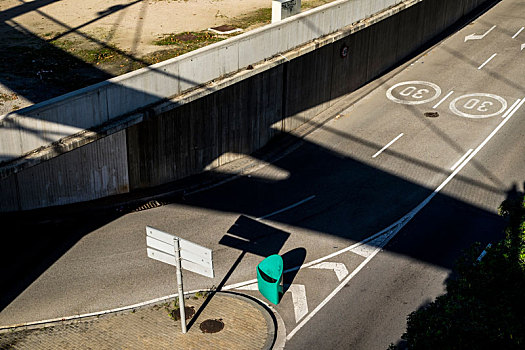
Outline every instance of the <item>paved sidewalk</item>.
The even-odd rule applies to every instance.
[[[238,294],[223,292],[217,292],[199,313],[199,307],[205,303],[206,297],[186,297],[186,308],[190,307],[195,311],[197,318],[186,334],[181,334],[181,322],[170,317],[169,310],[173,308],[173,300],[126,311],[64,322],[53,323],[29,329],[24,327],[0,331],[0,349],[150,349],[270,349],[273,345],[276,334],[274,319],[268,310],[252,298]],[[207,320],[220,320],[224,325],[223,329],[215,333],[204,333],[201,329],[201,324]]]

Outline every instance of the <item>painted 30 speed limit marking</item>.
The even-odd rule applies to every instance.
[[[505,99],[497,95],[484,93],[475,93],[471,94],[467,94],[456,98],[449,105],[450,110],[456,115],[468,118],[489,118],[503,113],[507,107],[507,103]]]
[[[427,103],[433,101],[441,95],[441,88],[437,85],[433,83],[424,81],[408,81],[406,82],[398,83],[391,87],[386,93],[387,98],[394,102],[409,105],[415,105]]]

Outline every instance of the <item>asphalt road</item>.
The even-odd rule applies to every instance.
[[[159,208],[130,213],[100,212],[73,216],[66,220],[46,217],[38,222],[4,222],[7,228],[20,232],[19,240],[3,246],[2,274],[8,282],[2,286],[0,326],[110,309],[176,293],[174,268],[146,257],[145,226],[150,225],[213,249],[215,278],[211,279],[191,273],[184,274],[186,290],[222,286],[252,294],[255,266],[266,256],[277,252],[285,258],[285,268],[303,267],[285,274],[286,292],[276,309],[284,319],[288,336],[286,349],[327,348],[377,349],[398,342],[405,328],[408,314],[444,292],[444,284],[460,251],[476,241],[486,243],[500,238],[503,222],[496,214],[498,205],[513,191],[523,191],[525,164],[523,160],[525,117],[525,51],[520,49],[525,40],[524,3],[518,0],[504,0],[478,19],[386,79],[370,94],[301,140],[298,136],[294,148],[269,164],[254,158],[254,170],[219,186],[178,198]],[[377,238],[359,246],[361,241],[377,234]]]

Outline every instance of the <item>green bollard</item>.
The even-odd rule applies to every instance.
[[[281,295],[283,294],[283,258],[279,255],[271,255],[262,261],[257,267],[257,274],[258,288],[262,295],[272,303],[276,305],[280,302]]]

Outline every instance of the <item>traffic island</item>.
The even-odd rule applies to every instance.
[[[163,302],[134,309],[69,321],[51,323],[32,328],[28,327],[19,327],[0,330],[0,349],[54,349],[58,348],[73,349],[114,349],[118,348],[135,349],[174,349],[272,349],[276,335],[275,322],[270,310],[254,299],[241,294],[224,292],[216,292],[185,334],[181,334],[181,323],[169,315],[176,315],[176,298],[167,300]],[[185,298],[187,308],[198,310],[208,297],[198,293]]]

